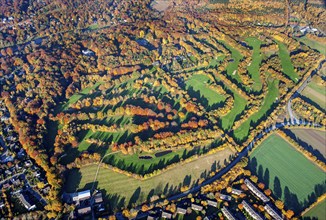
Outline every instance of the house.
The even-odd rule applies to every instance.
[[[149,216],[148,214],[147,220],[157,220],[160,218],[158,216],[151,214]]]
[[[91,207],[89,206],[85,206],[87,207],[79,208],[77,211],[77,212],[79,216],[86,215],[90,213],[91,213]]]
[[[5,205],[3,201],[1,199],[0,201],[0,209],[4,207]]]
[[[88,49],[86,50],[82,50],[83,55],[90,56],[94,54],[94,52]]]
[[[86,191],[79,192],[74,195],[73,197],[73,201],[76,202],[77,202],[89,199],[91,196],[90,190],[86,190]]]
[[[202,211],[203,210],[203,206],[196,204],[192,204],[191,207],[193,210],[198,211]]]
[[[95,194],[94,199],[95,203],[102,203],[103,201],[102,193],[100,192],[99,192]]]
[[[255,186],[250,180],[246,179],[245,180],[244,182],[245,184],[253,194],[257,196],[259,198],[265,203],[266,203],[271,200]]]
[[[34,210],[36,208],[35,204],[31,204],[28,200],[28,196],[27,198],[26,195],[22,193],[20,193],[18,194],[18,198],[19,198],[21,202],[28,211]]]
[[[241,195],[242,191],[237,189],[232,189],[231,193],[237,195]]]
[[[226,218],[228,220],[236,220],[236,219],[229,210],[225,207],[224,207],[221,209],[223,214]]]
[[[263,220],[263,218],[256,212],[254,210],[246,201],[243,201],[242,204],[247,213],[254,219],[257,220]]]
[[[177,207],[176,213],[177,212],[179,214],[185,215],[187,213],[187,209],[181,207]]]
[[[232,199],[232,197],[227,195],[221,194],[220,193],[220,197],[219,195],[220,199],[227,201],[231,201]]]
[[[278,220],[283,220],[283,218],[279,215],[277,211],[276,211],[268,204],[264,206],[264,208],[267,212],[267,213],[273,217],[273,219]]]
[[[172,219],[172,214],[168,212],[164,211],[163,210],[161,217],[165,219]]]
[[[207,202],[208,205],[213,207],[217,207],[218,204],[217,201],[211,200],[208,199]]]

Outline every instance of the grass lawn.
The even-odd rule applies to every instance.
[[[260,53],[260,47],[262,43],[262,41],[261,41],[256,38],[247,38],[246,41],[253,49],[252,61],[249,67],[247,68],[249,73],[254,81],[254,83],[252,86],[253,91],[261,91],[262,87],[262,83],[260,77],[260,71],[259,73],[260,65],[262,60],[262,56]]]
[[[278,96],[279,96],[279,91],[278,87],[279,83],[279,80],[274,79],[268,82],[268,92],[262,105],[258,112],[252,115],[234,131],[234,135],[237,139],[242,140],[243,140],[248,136],[251,125],[251,123],[255,123],[263,117],[267,115],[266,114],[270,109]]]
[[[230,77],[234,79],[239,83],[241,84],[242,82],[239,75],[236,71],[238,70],[238,66],[240,62],[240,61],[243,57],[243,56],[240,52],[229,45],[224,41],[218,41],[222,44],[231,52],[231,59],[233,59],[233,61],[229,63],[226,69],[227,73]]]
[[[326,199],[325,199],[322,201],[306,213],[305,213],[303,217],[306,217],[311,219],[315,218],[319,220],[321,220],[325,219],[326,215]]]
[[[202,177],[206,177],[211,170],[215,170],[219,163],[221,165],[234,153],[231,149],[227,148],[212,155],[208,155],[204,157],[184,165],[178,165],[173,169],[159,175],[146,180],[141,181],[115,172],[109,169],[101,168],[98,177],[98,184],[97,188],[104,190],[113,208],[137,202],[138,204],[146,200],[153,195],[164,193],[166,195],[174,193],[178,191],[182,185],[193,185]],[[80,190],[91,187],[97,167],[97,165],[83,166],[80,170],[74,169],[67,175],[66,188],[67,192],[72,192],[76,190]]]
[[[249,167],[254,172],[256,172],[258,177],[265,183],[267,187],[271,188],[276,198],[281,198],[285,203],[286,207],[298,212],[302,211],[307,205],[308,198],[312,195],[316,196],[316,186],[319,185],[318,190],[325,191],[325,172],[315,165],[299,152],[295,149],[286,141],[276,134],[272,134],[256,149],[251,153]],[[268,168],[268,174],[265,173]]]
[[[290,57],[289,52],[287,48],[283,43],[277,42],[279,47],[279,55],[281,62],[282,67],[284,74],[288,76],[290,79],[296,83],[298,82],[299,76],[295,71]]]
[[[309,38],[305,36],[301,38],[298,38],[296,39],[300,41],[311,48],[316,50],[320,52],[322,54],[326,55],[326,45],[314,40]]]
[[[320,85],[316,82],[313,79],[303,91],[302,94],[303,95],[310,99],[317,104],[322,108],[325,110],[326,110],[326,90],[324,86]]]
[[[208,106],[213,106],[211,105],[217,104],[221,102],[225,101],[225,97],[210,88],[209,87],[210,78],[209,77],[202,74],[196,74],[192,76],[186,81],[186,88],[188,89],[191,87],[196,92],[200,94],[200,96],[199,101],[202,102],[203,101],[202,97],[208,101]],[[207,103],[202,103],[205,104]]]

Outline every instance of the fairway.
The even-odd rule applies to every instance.
[[[290,79],[296,83],[298,82],[299,77],[297,73],[295,72],[293,64],[290,57],[289,52],[286,46],[283,44],[279,42],[278,41],[279,51],[279,56],[280,58],[283,71],[283,73],[289,77]]]
[[[101,168],[98,177],[98,184],[97,188],[100,189],[105,190],[108,198],[116,198],[123,199],[123,203],[127,205],[131,202],[132,203],[137,202],[138,204],[148,199],[148,197],[162,193],[167,194],[171,194],[175,193],[184,185],[194,185],[201,177],[207,177],[211,170],[216,170],[219,165],[223,165],[225,160],[227,160],[234,153],[229,147],[214,154],[206,156],[192,162],[182,165],[178,165],[174,168],[162,174],[143,181],[117,173],[109,169]],[[81,167],[80,171],[76,170],[72,170],[68,176],[66,188],[67,192],[72,192],[76,190],[80,190],[86,188],[91,188],[97,168],[97,164]],[[114,209],[117,205],[116,200],[111,200],[111,206],[112,204]],[[123,205],[122,203],[117,206]]]
[[[301,153],[296,150],[287,142],[279,136],[275,134],[273,134],[266,139],[250,156],[250,163],[249,168],[256,173],[258,168],[258,177],[262,178],[262,174],[260,170],[264,171],[263,179],[266,185],[273,190],[275,197],[281,197],[287,207],[297,211],[301,211],[306,207],[305,200],[308,201],[308,198],[313,192],[316,196],[315,187],[316,185],[320,185],[322,189],[321,191],[325,191],[325,174],[322,170],[307,159]],[[268,169],[269,175],[266,176],[266,169]],[[279,179],[279,184],[277,184],[277,179]],[[255,159],[257,163],[255,166]],[[258,167],[261,165],[262,169]]]
[[[252,47],[253,47],[252,61],[248,67],[248,71],[254,81],[254,84],[252,85],[253,91],[261,91],[262,87],[262,83],[260,77],[260,73],[259,71],[262,59],[262,55],[260,53],[260,47],[262,43],[262,41],[261,41],[256,38],[247,38],[246,41]]]
[[[255,124],[262,118],[266,116],[267,111],[271,109],[273,107],[272,106],[279,96],[279,90],[278,88],[279,82],[278,80],[274,80],[268,83],[268,92],[263,103],[261,107],[257,112],[252,115],[234,131],[234,136],[240,140],[244,140],[248,136],[251,124],[253,123]]]
[[[205,107],[214,105],[219,103],[225,101],[225,97],[222,95],[209,88],[209,83],[210,79],[206,76],[201,74],[196,74],[192,76],[186,81],[187,89],[188,91],[191,87],[194,92],[195,92],[200,94],[199,101],[200,102],[202,102]],[[207,103],[204,102],[207,100]]]
[[[325,219],[326,215],[326,199],[325,199],[322,201],[306,213],[305,213],[303,217],[307,217],[311,219],[316,218],[319,220],[321,220]]]

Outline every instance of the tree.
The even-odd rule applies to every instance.
[[[281,210],[284,208],[284,203],[282,201],[278,200],[275,202],[276,207]]]

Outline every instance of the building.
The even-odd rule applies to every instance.
[[[231,193],[239,196],[240,194],[241,196],[242,191],[241,190],[233,189],[232,189]]]
[[[255,186],[250,180],[246,179],[245,180],[244,182],[251,192],[259,198],[265,203],[266,203],[271,200]]]
[[[19,198],[21,202],[28,211],[34,210],[36,208],[35,204],[31,204],[28,200],[28,199],[24,194],[20,193],[18,194],[18,198]]]
[[[180,214],[185,215],[187,212],[188,211],[184,208],[180,207],[178,207],[176,211],[179,215]]]
[[[79,208],[77,211],[77,212],[79,216],[86,215],[90,213],[92,212],[90,211],[92,211],[90,206],[85,206],[87,207]]]
[[[278,220],[283,220],[283,218],[277,213],[279,212],[277,212],[268,204],[264,206],[264,208],[267,212],[267,213],[273,217],[273,219]]]
[[[244,207],[244,208],[246,211],[253,219],[258,220],[263,220],[263,218],[256,212],[255,211],[246,201],[243,201],[242,204]]]
[[[203,210],[203,206],[196,204],[192,204],[191,207],[193,210],[198,211],[202,211]]]
[[[221,209],[224,216],[229,220],[236,220],[236,219],[226,207],[224,207]]]
[[[102,193],[100,192],[99,192],[95,194],[94,199],[95,203],[102,203],[103,201]]]
[[[207,203],[208,205],[213,207],[217,207],[218,204],[217,201],[213,200],[209,200],[208,198]]]
[[[220,199],[227,201],[231,201],[232,199],[232,197],[227,195],[221,194],[220,193],[220,197],[219,195]]]
[[[163,210],[161,217],[165,219],[172,219],[172,214],[168,212],[164,211]]]
[[[90,190],[86,190],[86,191],[79,192],[74,195],[73,197],[73,201],[76,202],[77,202],[89,199],[91,196]]]

